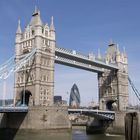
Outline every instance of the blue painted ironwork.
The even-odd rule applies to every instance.
[[[112,122],[115,118],[115,112],[113,111],[104,111],[100,110],[86,109],[68,109],[68,113],[71,114],[77,113],[82,114],[89,116],[97,116],[98,117],[102,120],[112,120]]]
[[[134,92],[139,101],[140,101],[140,94],[134,85],[131,79],[130,78],[129,76],[128,79],[128,80],[132,88],[132,89]]]
[[[28,112],[28,106],[12,107],[14,106],[11,107],[7,106],[1,106],[0,109],[0,113],[4,113],[13,112],[19,112],[17,113],[24,112]]]

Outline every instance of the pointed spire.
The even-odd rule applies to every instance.
[[[42,26],[43,25],[42,21],[40,17],[40,12],[37,8],[36,5],[33,13],[32,16],[30,23],[30,25],[35,26],[33,25],[38,25]]]
[[[32,16],[36,15],[37,13],[38,15],[38,10],[36,5],[33,13]]]
[[[35,4],[35,12],[37,12],[37,6]]]
[[[100,49],[98,49],[98,59],[101,59],[101,56]]]
[[[124,57],[127,57],[126,51],[124,46],[123,48],[123,51]]]
[[[52,15],[51,20],[50,29],[51,31],[55,31],[54,23],[54,19]]]
[[[118,64],[121,60],[121,54],[119,49],[119,45],[117,43],[116,48],[116,61]]]
[[[119,45],[117,43],[116,54],[119,55],[120,54]]]
[[[16,34],[21,34],[22,33],[20,24],[20,20],[18,20],[18,25],[17,29]]]
[[[114,44],[112,39],[110,39],[109,44],[109,46],[113,46]]]

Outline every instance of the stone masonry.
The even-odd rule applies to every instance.
[[[26,90],[30,91],[32,95],[30,98],[29,104],[32,106],[33,105],[49,106],[53,105],[54,85],[54,69],[55,49],[55,29],[52,16],[51,21],[50,27],[47,23],[45,24],[43,23],[40,16],[40,11],[35,8],[30,21],[28,25],[26,27],[24,32],[22,32],[19,20],[16,35],[15,44],[16,62],[18,62],[23,56],[25,54],[29,52],[34,48],[36,48],[36,53],[34,57],[23,67],[15,74],[15,103],[19,100],[21,100],[21,96],[22,91]]]

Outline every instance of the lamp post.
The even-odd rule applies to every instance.
[[[27,106],[25,103],[25,94],[26,82],[26,64],[24,64],[24,82],[23,95],[23,102],[22,106]]]

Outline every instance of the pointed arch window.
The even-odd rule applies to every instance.
[[[45,30],[45,36],[48,37],[48,32],[49,31]]]
[[[32,29],[32,35],[36,34],[35,33],[34,29],[33,31]]]

